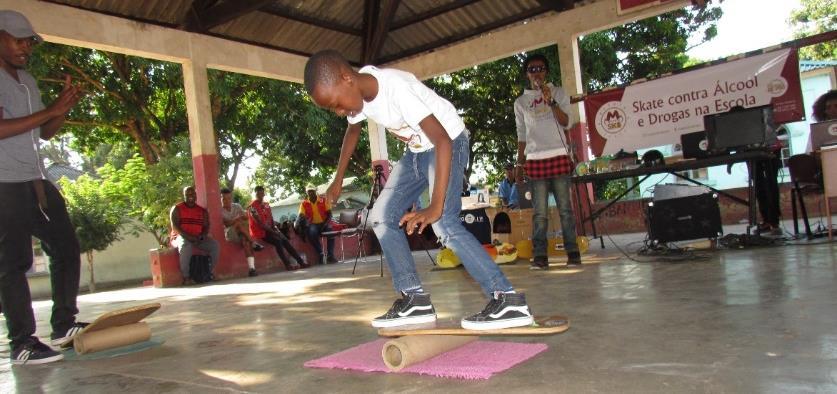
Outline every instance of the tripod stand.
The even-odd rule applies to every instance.
[[[372,208],[385,184],[386,180],[383,174],[383,167],[380,165],[376,165],[373,169],[374,173],[374,177],[372,189],[370,196],[370,201],[366,208],[366,212],[364,217],[361,222],[362,226],[360,234],[358,237],[358,251],[356,255],[352,274],[355,274],[357,265],[362,249],[362,243],[366,233],[369,212]],[[432,257],[426,245],[426,241],[423,235],[419,234],[422,247],[426,253],[431,262],[436,265],[435,261]],[[380,264],[381,262],[381,277],[383,277],[383,251],[381,251]]]
[[[375,165],[373,168],[374,176],[373,183],[370,195],[370,200],[366,208],[365,214],[361,222],[362,224],[358,238],[358,247],[352,272],[353,276],[355,273],[359,258],[362,251],[363,241],[366,233],[369,213],[381,192],[386,181],[384,174],[384,170],[382,165]],[[383,277],[383,251],[381,251],[380,262],[380,276]]]

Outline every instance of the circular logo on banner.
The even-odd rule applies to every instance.
[[[465,219],[464,217],[466,223],[471,224],[475,222],[475,217],[474,215],[469,213],[465,215]]]
[[[612,101],[606,103],[599,108],[596,114],[596,124],[599,130],[601,130],[609,134],[616,134],[620,132],[625,128],[628,119],[626,113],[622,107],[620,101]]]
[[[827,128],[827,133],[832,136],[837,136],[837,123],[836,123],[829,125],[828,130]]]
[[[706,139],[702,139],[699,143],[698,145],[699,149],[703,151],[707,151],[708,149],[708,142]]]
[[[767,90],[770,95],[774,97],[778,97],[784,95],[788,88],[788,83],[783,77],[779,76],[771,81],[767,84]]]

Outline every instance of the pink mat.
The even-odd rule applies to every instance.
[[[504,371],[546,350],[548,346],[542,343],[523,343],[482,341],[478,340],[448,352],[401,370],[401,372],[451,378],[470,379],[488,379],[494,374]],[[369,372],[390,372],[382,360],[381,351],[387,339],[383,338],[375,341],[359,345],[335,354],[306,362],[304,366],[312,368],[342,369]]]

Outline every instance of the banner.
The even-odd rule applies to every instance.
[[[584,100],[591,148],[595,156],[614,154],[621,149],[630,152],[640,149],[679,143],[681,134],[704,130],[703,116],[728,111],[734,106],[751,107],[772,104],[774,122],[778,124],[805,119],[799,76],[797,51],[794,47],[736,60],[621,88],[589,95]]]
[[[620,15],[640,10],[648,7],[655,6],[665,3],[672,0],[617,0],[617,13]]]

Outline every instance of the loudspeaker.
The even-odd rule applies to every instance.
[[[654,243],[662,243],[704,238],[718,238],[723,234],[717,193],[706,193],[700,195],[649,202],[648,207],[648,227],[650,240]]]

